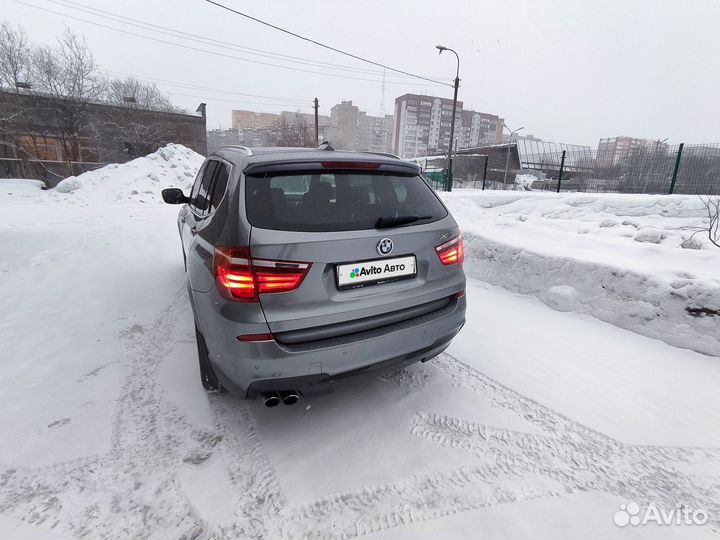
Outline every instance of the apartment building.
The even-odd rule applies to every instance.
[[[502,141],[504,119],[496,115],[468,110],[463,110],[461,114],[461,121],[459,127],[456,125],[456,137],[459,148],[472,148],[501,143]]]
[[[357,135],[357,150],[361,151],[384,152],[392,152],[391,148],[393,127],[393,115],[375,116],[369,115],[365,112],[359,112],[358,116]]]
[[[408,158],[444,153],[449,148],[453,103],[452,99],[412,94],[405,94],[395,99],[395,114],[393,144],[393,151],[404,158]],[[467,148],[499,143],[502,139],[503,119],[495,115],[468,110],[463,110],[463,102],[458,100],[455,119],[455,137],[458,148]]]
[[[272,113],[267,113],[244,110],[232,110],[232,128],[237,129],[253,129],[272,128],[277,126],[280,119],[280,115]]]
[[[341,103],[334,105],[331,109],[330,141],[335,148],[345,150],[358,150],[358,126],[359,110],[357,106],[353,105],[352,101],[342,101]]]
[[[668,147],[666,143],[648,139],[623,136],[600,139],[597,151],[596,166],[601,167],[609,167],[617,164],[631,155],[644,151],[653,151],[664,150]]]

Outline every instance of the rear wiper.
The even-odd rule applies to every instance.
[[[405,216],[383,217],[379,217],[374,226],[377,229],[391,228],[415,222],[421,220],[430,219],[434,216],[428,215],[423,216],[413,215],[403,215]]]

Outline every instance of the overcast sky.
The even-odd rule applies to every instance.
[[[438,3],[427,0],[342,2],[274,0],[264,1],[218,0],[247,13],[334,46],[407,71],[451,81],[455,72],[455,57],[448,53],[437,56],[436,42],[455,49],[461,57],[461,99],[467,108],[503,116],[511,128],[525,126],[524,132],[551,141],[597,146],[598,138],[625,135],[681,142],[720,142],[720,1],[564,1],[529,0],[507,1],[447,0]],[[381,70],[283,34],[199,0],[71,0],[0,0],[0,18],[23,26],[34,42],[50,42],[68,26],[85,36],[104,70],[205,88],[182,88],[159,83],[175,103],[194,111],[200,101],[208,102],[208,127],[229,127],[232,108],[273,112],[298,109],[311,113],[312,98],[319,97],[321,114],[329,114],[331,105],[346,99],[372,114],[392,113],[396,96],[409,92],[452,97],[452,88],[387,74],[383,100]],[[175,35],[160,34],[75,9],[83,4],[125,17],[250,48],[297,57],[293,60],[184,40]],[[229,58],[150,40],[102,27],[98,24],[235,57]],[[296,71],[252,63],[263,62],[307,70]],[[315,65],[314,61],[341,65],[351,70]],[[345,78],[316,74],[313,70],[354,78]]]

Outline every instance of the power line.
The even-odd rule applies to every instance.
[[[240,52],[282,61],[287,61],[319,67],[330,67],[353,72],[379,75],[384,73],[380,71],[326,62],[258,49],[191,33],[180,30],[143,21],[107,11],[70,0],[47,0],[47,1],[63,7],[79,11],[116,22],[171,36],[212,46],[230,48]],[[396,77],[409,77],[401,74],[390,74]],[[439,84],[445,84],[440,81],[434,81]]]
[[[221,8],[259,23],[279,31],[316,45],[358,60],[378,66],[388,70],[403,74],[415,78],[424,80],[438,84],[443,84],[447,86],[453,86],[447,83],[441,83],[435,80],[408,72],[394,68],[384,64],[367,59],[306,37],[267,22],[224,5],[213,0],[204,0],[207,2]]]
[[[61,3],[56,0],[47,0],[60,6],[81,11],[93,16],[107,19],[141,29],[220,48],[230,48],[238,52],[254,55],[290,63],[307,65],[312,67],[325,68],[329,67],[359,75],[381,73],[376,71],[312,60],[251,48],[148,23],[101,10],[68,0],[61,1],[83,7],[77,7]],[[17,3],[36,9],[107,29],[145,39],[196,51],[241,61],[283,69],[333,77],[372,82],[380,82],[379,80],[321,71],[316,71],[254,60],[190,46],[185,44],[169,41],[89,20],[51,9],[39,6],[20,0],[13,0]],[[390,84],[400,84],[414,86],[425,86],[393,80]],[[108,17],[88,10],[92,10],[108,14]],[[435,84],[446,84],[435,80]],[[148,28],[148,26],[160,29]]]
[[[127,77],[130,77],[150,82],[160,83],[165,85],[194,90],[209,91],[224,94],[229,94],[264,99],[280,101],[287,103],[294,102],[306,104],[312,100],[307,99],[278,97],[244,93],[235,91],[196,85],[163,79],[110,70],[105,70],[106,73]]]
[[[271,102],[265,103],[232,99],[211,97],[200,95],[175,92],[167,92],[168,95],[173,96],[177,96],[190,97],[207,101],[211,100],[214,101],[218,101],[230,103],[241,103],[247,105],[260,105],[272,107],[298,107],[302,109],[302,105],[295,103],[273,103]]]
[[[379,80],[351,76],[310,70],[288,66],[279,65],[240,57],[191,46],[141,34],[92,21],[47,8],[45,8],[20,0],[13,0],[14,2],[43,11],[47,12],[118,32],[165,44],[214,55],[239,61],[313,74],[345,79],[379,83]],[[426,86],[417,84],[397,81],[392,81],[387,84],[399,84],[405,86]],[[433,81],[436,84],[446,84]]]

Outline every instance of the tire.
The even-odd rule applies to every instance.
[[[211,392],[223,392],[224,390],[217,377],[209,360],[207,347],[204,338],[197,327],[195,327],[201,383],[206,391]]]

